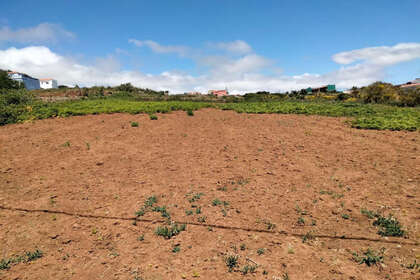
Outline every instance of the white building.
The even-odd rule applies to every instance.
[[[19,82],[24,84],[25,88],[29,90],[39,89],[40,87],[40,82],[39,80],[28,75],[23,73],[15,72],[8,72],[8,76],[12,79]]]
[[[40,87],[44,89],[46,89],[57,88],[58,86],[57,80],[52,79],[48,78],[44,78],[46,79],[39,79],[40,81]]]

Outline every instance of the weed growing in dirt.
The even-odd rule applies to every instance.
[[[222,204],[222,202],[217,198],[213,200],[212,203],[213,206],[217,206]]]
[[[202,207],[197,207],[195,212],[197,213],[195,214],[201,214],[202,213],[201,208]]]
[[[276,228],[276,224],[269,222],[271,221],[265,220],[263,221],[266,226],[267,230],[274,230]]]
[[[171,217],[169,212],[167,211],[166,206],[155,206],[152,210],[153,212],[157,212],[161,213],[161,215],[163,218],[170,219]]]
[[[136,217],[138,217],[143,216],[146,212],[146,211],[150,210],[151,207],[156,203],[157,203],[157,199],[155,195],[154,195],[150,197],[145,201],[145,202],[143,207],[135,213]]]
[[[229,272],[232,272],[234,268],[238,267],[238,262],[239,256],[235,255],[230,255],[225,258],[226,267],[227,266],[229,270]]]
[[[186,210],[185,212],[187,216],[194,214],[193,213],[193,211],[191,210]]]
[[[71,145],[70,141],[67,141],[63,144],[61,145],[64,147],[70,147]]]
[[[158,120],[158,118],[155,114],[151,114],[150,116],[150,120]]]
[[[383,248],[380,250],[376,252],[374,251],[369,248],[365,251],[361,253],[363,254],[360,255],[355,252],[354,254],[353,252],[353,259],[360,264],[365,264],[368,266],[375,265],[383,262],[384,257],[383,256],[385,249]]]
[[[187,115],[190,116],[194,116],[194,112],[190,109],[187,110]]]
[[[418,270],[420,273],[420,263],[417,263],[417,262],[415,259],[414,262],[407,265],[406,267],[407,269],[411,269]]]
[[[246,249],[246,245],[245,244],[241,244],[240,246],[240,250],[244,251]]]
[[[31,251],[25,252],[25,254],[24,255],[15,257],[16,258],[2,259],[0,262],[0,270],[5,270],[10,268],[11,266],[12,265],[17,264],[23,262],[25,263],[33,261],[42,257],[43,256],[43,252],[37,249],[33,252],[29,252]]]
[[[286,273],[282,275],[282,279],[285,280],[290,280],[289,275],[288,277],[288,273]]]
[[[179,244],[178,244],[174,246],[172,250],[173,253],[177,253],[180,252],[181,249]]]
[[[404,236],[405,232],[405,231],[400,228],[402,227],[400,223],[396,218],[391,215],[390,214],[388,218],[380,216],[373,222],[373,225],[376,226],[380,227],[378,234],[382,236],[394,236],[399,237]]]
[[[167,226],[162,226],[164,227],[158,226],[157,229],[155,231],[156,235],[164,237],[165,239],[169,239],[172,237],[177,235],[186,230],[186,225],[184,224],[179,225],[177,224],[173,224],[173,225],[169,227]]]
[[[218,187],[217,190],[222,191],[227,191],[227,187],[225,186],[221,186],[223,187]]]
[[[203,197],[204,193],[195,193],[197,194],[192,194],[192,196],[188,198],[188,200],[190,203],[198,201],[201,197],[202,195]],[[187,194],[188,197],[191,194]]]
[[[198,222],[203,223],[207,222],[206,221],[206,216],[202,216],[197,218]]]
[[[302,243],[307,243],[312,240],[316,238],[315,237],[310,231],[306,233],[302,238]]]
[[[140,235],[137,239],[139,241],[144,241],[144,234]]]
[[[138,127],[139,126],[138,122],[131,122],[131,127]]]
[[[299,217],[297,221],[298,226],[299,225],[303,225],[301,226],[305,225],[305,221],[303,217]]]
[[[257,250],[257,254],[259,255],[263,255],[265,253],[265,249],[264,248],[260,248]]]
[[[351,217],[347,214],[343,214],[341,215],[343,219],[348,219]]]
[[[373,225],[379,227],[379,231],[377,233],[382,236],[392,236],[401,237],[405,235],[405,231],[402,229],[402,225],[400,223],[396,218],[391,215],[387,217],[382,217],[379,213],[364,209],[363,210],[362,208],[361,213],[366,216],[370,219],[376,218],[376,219],[373,223]]]
[[[227,213],[226,209],[222,208],[221,211],[223,216],[226,217],[227,215]]]
[[[376,217],[379,217],[379,214],[376,212],[362,208],[361,211],[362,214],[366,216],[370,219],[372,219]]]
[[[256,271],[257,267],[257,265],[246,265],[241,269],[241,273],[244,275],[245,275],[249,273],[254,273]]]

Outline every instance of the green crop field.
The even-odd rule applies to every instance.
[[[239,113],[267,114],[294,114],[317,115],[336,117],[348,117],[350,125],[355,128],[366,129],[391,130],[405,130],[414,131],[420,129],[420,107],[407,108],[388,105],[355,103],[335,101],[304,101],[288,100],[272,102],[251,102],[223,103],[180,101],[138,101],[133,99],[113,97],[99,98],[92,98],[69,101],[53,102],[44,102],[16,94],[12,98],[0,97],[0,125],[54,117],[65,117],[77,115],[112,113],[126,113],[135,114],[144,113],[148,114],[159,113],[167,113],[178,110],[191,111],[198,110],[202,108],[213,108],[225,110],[233,110]]]

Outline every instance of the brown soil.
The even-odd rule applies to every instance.
[[[238,114],[234,112],[207,109],[198,111],[190,118],[184,111],[158,115],[160,119],[153,121],[146,115],[111,114],[52,119],[0,127],[0,259],[20,255],[27,251],[41,250],[45,256],[31,262],[12,265],[9,270],[0,270],[0,279],[286,279],[286,274],[292,279],[419,279],[419,272],[405,267],[415,261],[420,262],[420,196],[420,133],[412,132],[369,131],[349,128],[342,119],[314,116]],[[186,230],[168,240],[154,234],[156,227],[164,225],[160,213],[148,212],[134,224],[134,214],[152,194],[157,196],[159,206],[166,206],[173,221],[188,223]],[[370,219],[360,213],[362,208],[395,215],[407,231],[406,237],[381,237]],[[354,262],[352,253],[368,249],[379,250],[385,248],[383,264],[370,266]],[[224,258],[231,254],[239,255],[239,268],[229,273]],[[244,275],[237,270],[254,262],[258,264],[257,272]],[[211,205],[215,198],[229,203],[227,207]],[[200,199],[190,203],[191,193],[203,193]],[[201,207],[202,214],[196,214],[192,204]],[[181,247],[178,253],[171,252],[176,243]],[[137,121],[140,127],[131,127],[130,121]],[[260,248],[266,249],[260,256],[256,251]],[[303,236],[309,232],[309,238],[303,243]],[[194,210],[193,215],[187,215],[185,210]],[[297,223],[300,217],[304,219],[304,225]],[[269,229],[269,222],[277,226]],[[205,215],[205,221],[197,221]],[[144,241],[137,240],[143,234]]]

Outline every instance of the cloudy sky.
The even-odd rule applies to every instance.
[[[61,84],[86,86],[101,85],[116,85],[129,82],[137,86],[179,93],[196,90],[205,92],[210,89],[222,89],[226,87],[233,93],[241,93],[263,90],[276,92],[334,83],[341,89],[365,85],[380,80],[395,83],[402,83],[420,76],[420,0],[388,0],[352,1],[309,0],[283,1],[241,0],[115,1],[0,1],[0,68],[23,72],[38,78],[53,77]]]

